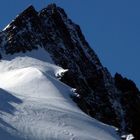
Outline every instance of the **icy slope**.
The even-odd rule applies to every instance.
[[[71,88],[59,81],[56,77],[57,74],[61,75],[65,70],[53,64],[53,63],[46,51],[40,49],[25,54],[11,55],[3,57],[0,63],[0,139],[5,140],[18,140],[22,139],[31,140],[118,140],[119,138],[116,133],[114,128],[103,124],[91,118],[82,112],[71,99],[70,97],[73,93],[72,94]]]

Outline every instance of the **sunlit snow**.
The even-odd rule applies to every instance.
[[[58,66],[54,65],[51,59],[45,50],[40,48],[39,50],[35,50],[26,54],[22,53],[17,55],[8,55],[3,58],[0,63],[0,139],[5,140],[20,140],[24,139],[29,140],[120,140],[116,133],[115,128],[101,123],[94,119],[88,116],[79,109],[76,104],[72,101],[71,96],[73,93],[73,89],[61,82],[59,80],[56,76],[60,76],[67,71]]]

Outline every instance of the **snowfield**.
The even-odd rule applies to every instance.
[[[40,49],[29,52],[25,54],[23,53],[12,55],[7,55],[1,60],[0,65],[0,140],[118,140],[120,139],[116,132],[115,128],[104,124],[90,117],[81,111],[77,106],[71,99],[71,95],[73,95],[72,88],[59,81],[56,77],[59,75],[64,74],[65,70],[58,66],[54,65],[54,64],[49,55],[44,49],[40,48]]]

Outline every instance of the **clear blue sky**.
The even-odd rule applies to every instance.
[[[64,8],[67,13],[72,20],[80,25],[85,36],[92,48],[95,50],[104,66],[108,67],[113,76],[116,71],[131,79],[135,81],[140,88],[140,75],[139,77],[140,71],[140,0],[0,0],[0,29],[4,28],[16,15],[26,8],[30,4],[34,5],[37,10],[39,10],[49,3],[55,2],[55,3]]]

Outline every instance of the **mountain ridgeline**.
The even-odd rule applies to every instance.
[[[55,64],[60,66],[63,68],[68,70],[61,79],[61,81],[70,86],[76,89],[76,92],[80,95],[77,97],[72,97],[81,109],[89,115],[101,121],[110,125],[113,125],[119,128],[121,134],[127,134],[132,133],[136,140],[140,140],[140,93],[136,86],[132,81],[122,77],[120,74],[116,74],[113,78],[107,69],[107,68],[102,65],[99,59],[96,54],[91,48],[85,38],[79,26],[71,21],[68,17],[65,12],[62,8],[58,7],[54,4],[50,4],[45,8],[38,12],[34,9],[33,5],[29,7],[14,19],[4,30],[0,32],[0,49],[1,59],[7,55],[9,55],[24,53],[40,48],[44,48],[50,55]]]

